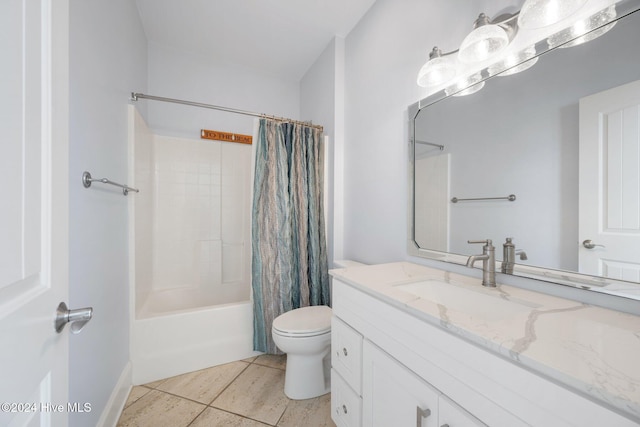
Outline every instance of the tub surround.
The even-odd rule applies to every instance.
[[[133,384],[141,384],[257,355],[252,349],[253,313],[250,297],[250,225],[249,221],[251,148],[244,145],[158,135],[151,130],[135,106],[129,105],[129,182],[141,189],[137,196],[129,198],[130,310],[130,353]]]
[[[494,288],[481,287],[479,279],[405,262],[338,269],[330,271],[336,285],[351,287],[418,319],[501,356],[522,367],[582,395],[590,398],[636,422],[640,421],[640,365],[637,358],[640,353],[640,316],[633,315],[501,284]],[[333,310],[339,312],[339,300]],[[499,382],[502,378],[493,378]]]

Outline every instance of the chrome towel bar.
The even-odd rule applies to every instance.
[[[461,201],[471,201],[492,200],[502,200],[515,201],[517,197],[513,194],[510,195],[505,197],[499,197],[477,198],[466,198],[462,199],[455,197],[454,196],[451,200],[452,203],[457,203]]]
[[[125,185],[114,182],[106,178],[97,179],[92,177],[89,172],[85,171],[82,175],[82,182],[85,188],[91,187],[92,182],[98,182],[115,186],[122,188],[123,193],[126,197],[130,191],[137,192],[140,190]]]

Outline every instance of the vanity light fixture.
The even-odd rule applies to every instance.
[[[606,33],[615,26],[616,22],[611,22],[616,19],[617,15],[615,5],[611,5],[587,18],[577,22],[572,26],[553,35],[548,38],[547,42],[550,48],[558,46],[562,48],[566,48],[579,45],[595,39]]]
[[[434,47],[429,56],[429,60],[423,65],[418,74],[417,83],[420,87],[435,86],[450,80],[456,76],[457,72],[456,66],[451,60],[451,58],[444,57],[455,52],[451,52],[444,55],[438,47]]]
[[[518,18],[518,27],[525,29],[536,29],[545,27],[557,23],[571,15],[580,9],[589,0],[526,0],[523,5]]]
[[[428,60],[418,72],[417,85],[424,87],[434,87],[451,82],[444,90],[447,95],[454,94],[458,96],[470,94],[480,90],[484,84],[478,74],[455,81],[456,75],[462,73],[458,70],[468,68],[467,64],[481,63],[503,52],[513,41],[519,28],[535,30],[555,24],[565,19],[583,7],[588,0],[525,0],[521,10],[513,14],[503,14],[492,20],[482,12],[474,23],[474,28],[464,39],[458,50],[444,53],[435,46],[431,52]],[[593,39],[605,33],[615,25],[616,13],[614,5],[609,7],[549,37],[547,42],[551,48],[574,46]],[[489,75],[507,76],[521,72],[533,66],[538,60],[535,47],[531,46],[518,52],[510,54],[497,63],[489,65],[488,71]],[[447,57],[456,52],[457,56]],[[462,90],[468,86],[468,90]]]
[[[461,45],[458,54],[459,60],[464,63],[471,63],[483,61],[503,51],[509,44],[517,31],[516,19],[516,15],[502,15],[492,22],[487,15],[481,13],[474,24],[474,30],[466,36]]]

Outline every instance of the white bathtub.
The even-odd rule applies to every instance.
[[[129,196],[130,310],[130,341],[133,384],[141,384],[253,356],[253,317],[250,296],[250,148],[211,142],[154,135],[134,107],[130,105],[129,162],[129,180],[141,192]]]
[[[215,296],[188,289],[176,289],[168,291],[162,291],[150,295],[131,328],[131,354],[133,383],[139,385],[168,377],[246,358],[259,354],[253,351],[252,335],[253,331],[252,302],[248,301],[237,303],[224,303],[198,308],[189,308],[194,303],[216,303]]]
[[[229,283],[223,288],[219,288],[206,290],[201,288],[177,288],[153,291],[140,304],[136,317],[138,319],[144,319],[154,317],[178,314],[188,311],[196,311],[204,308],[207,309],[214,306],[220,307],[228,305],[249,303],[248,285],[244,284]]]

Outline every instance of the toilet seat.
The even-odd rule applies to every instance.
[[[294,337],[310,337],[330,333],[331,329],[331,321],[332,311],[330,307],[324,306],[310,306],[292,310],[281,315],[274,319],[272,327],[272,332],[281,336]]]

